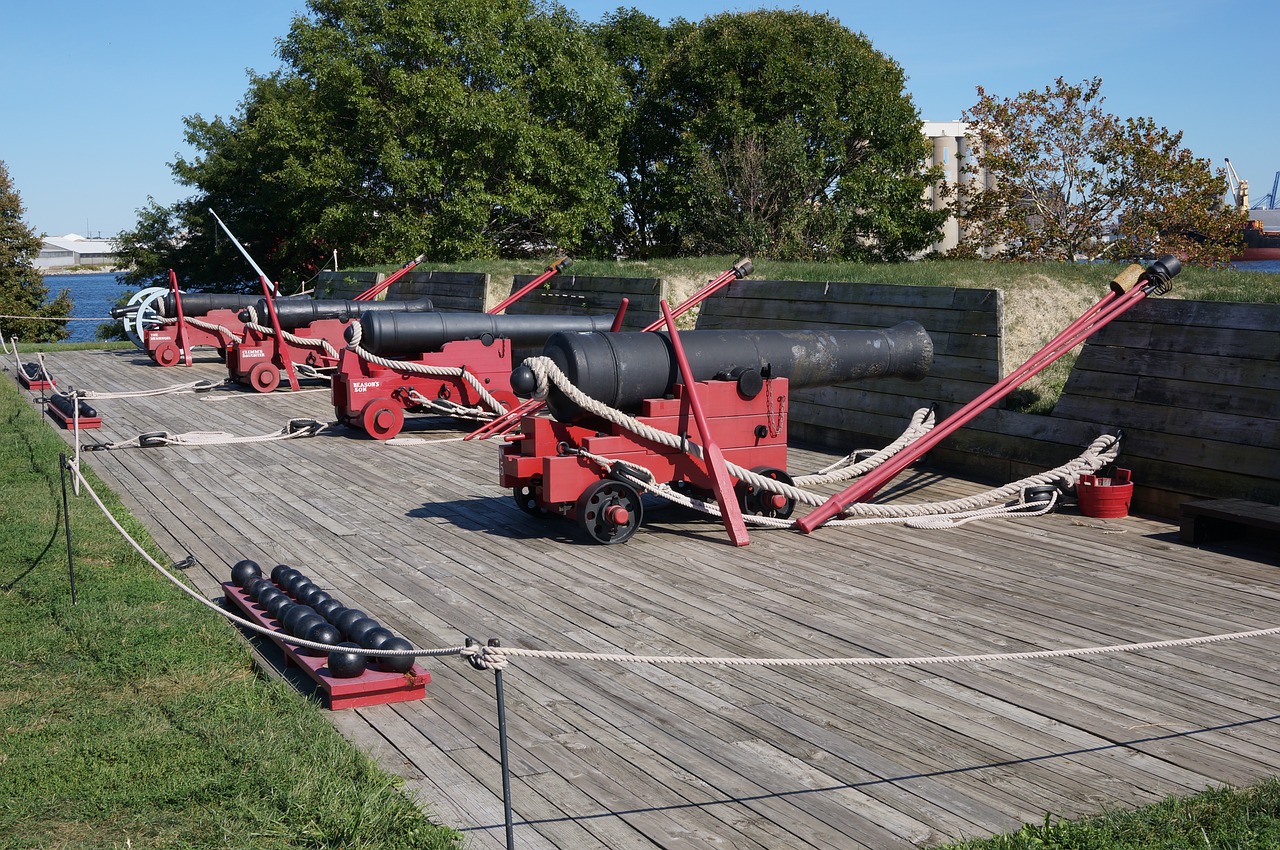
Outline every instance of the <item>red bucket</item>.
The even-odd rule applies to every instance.
[[[1076,493],[1081,514],[1094,518],[1120,518],[1128,515],[1133,489],[1130,469],[1117,469],[1113,477],[1100,477],[1093,475],[1082,475],[1076,486]]]

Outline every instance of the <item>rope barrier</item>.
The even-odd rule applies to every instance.
[[[99,321],[114,322],[119,320],[114,317],[61,317],[39,316],[0,314],[0,319],[28,320],[60,322],[79,321]]]
[[[164,431],[144,433],[128,440],[90,445],[85,447],[87,451],[109,451],[135,447],[148,448],[164,446],[203,446],[267,442],[315,436],[338,423],[334,422],[322,423],[315,419],[294,418],[276,431],[265,435],[249,436],[239,436],[225,432],[188,432],[171,435]]]
[[[626,654],[540,650],[480,643],[470,640],[464,645],[429,649],[377,650],[350,648],[352,652],[375,657],[388,656],[438,657],[460,655],[477,669],[502,670],[515,658],[551,661],[574,661],[627,664],[798,667],[875,667],[978,664],[1086,657],[1107,654],[1153,651],[1280,635],[1280,626],[1245,631],[1131,643],[1005,653],[902,657],[771,658],[731,656],[631,655]],[[327,652],[331,646],[283,634],[239,617],[205,598],[158,562],[135,540],[111,513],[81,471],[78,461],[67,464],[74,477],[88,492],[97,506],[126,541],[154,568],[182,592],[224,618],[256,633],[308,649]]]
[[[95,400],[146,397],[188,392],[197,393],[202,393],[223,387],[229,387],[230,383],[226,381],[220,382],[205,379],[186,383],[173,385],[166,387],[148,390],[109,392],[100,392],[89,390],[73,390],[70,395],[80,398]]]

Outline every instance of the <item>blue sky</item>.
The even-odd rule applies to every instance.
[[[716,13],[778,7],[830,13],[904,67],[908,90],[925,120],[953,121],[976,100],[976,85],[1002,97],[1049,85],[1060,75],[1073,83],[1101,75],[1107,110],[1122,116],[1148,116],[1167,129],[1184,131],[1184,145],[1219,168],[1229,156],[1256,199],[1270,191],[1280,155],[1280,1],[1214,2],[1195,0],[1079,0],[1070,4],[1020,0],[728,3],[718,0],[643,0],[631,3],[573,0],[564,4],[589,22],[622,5],[633,6],[665,22],[676,16],[695,21]],[[192,193],[174,182],[168,165],[178,154],[191,155],[182,138],[184,115],[231,116],[248,88],[248,70],[267,74],[281,65],[274,52],[295,14],[306,11],[302,0],[221,0],[215,3],[68,0],[57,5],[10,2],[1,15],[5,44],[0,58],[0,155],[24,203],[27,223],[39,233],[112,234],[132,226],[149,196],[166,205]]]

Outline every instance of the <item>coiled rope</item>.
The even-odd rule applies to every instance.
[[[365,350],[360,345],[362,334],[361,325],[357,322],[350,324],[348,332],[350,336],[347,347],[363,359],[386,368],[417,373],[433,377],[461,378],[467,382],[492,412],[489,416],[502,416],[507,412],[506,408],[486,389],[481,381],[463,367],[440,367],[406,361],[399,361],[381,357]]]

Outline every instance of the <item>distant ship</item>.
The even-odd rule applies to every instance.
[[[1249,210],[1250,218],[1243,231],[1245,246],[1241,254],[1232,258],[1234,260],[1251,261],[1258,260],[1280,260],[1280,210],[1264,210],[1255,209]]]

